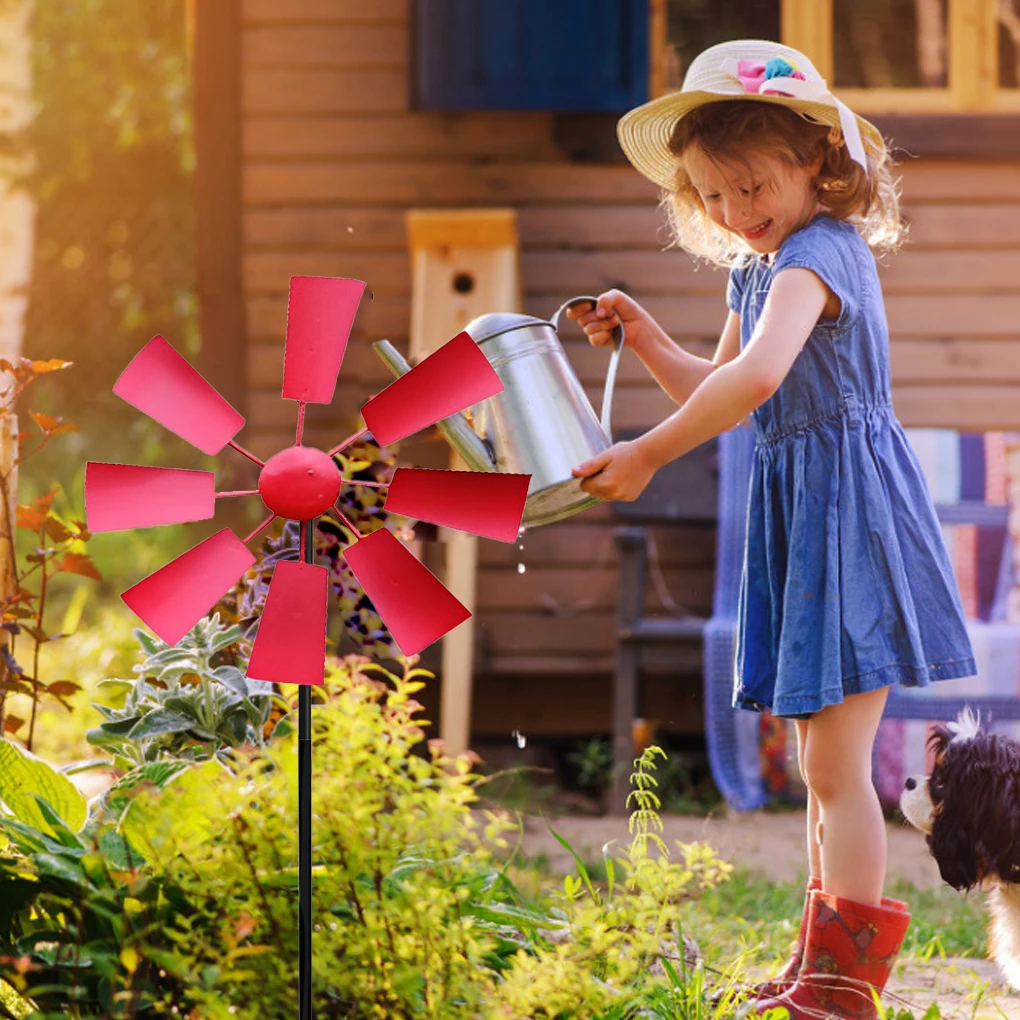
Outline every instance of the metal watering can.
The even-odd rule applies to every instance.
[[[610,416],[618,364],[623,346],[622,324],[613,329],[613,349],[606,376],[600,420],[595,414],[557,336],[558,317],[566,309],[581,303],[596,304],[595,297],[579,296],[566,301],[548,321],[517,313],[489,313],[473,319],[464,329],[480,347],[504,385],[504,390],[473,408],[480,437],[461,413],[436,424],[441,433],[471,469],[532,475],[522,521],[525,528],[558,522],[600,502],[580,489],[581,479],[571,476],[572,469],[612,446]],[[374,350],[398,378],[411,369],[389,340],[373,343]]]

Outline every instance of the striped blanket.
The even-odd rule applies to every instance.
[[[1020,696],[1020,452],[1020,433],[968,433],[945,429],[910,428],[905,430],[924,472],[942,521],[943,533],[959,588],[978,667],[978,676],[937,682],[928,693],[943,697]],[[880,725],[874,756],[874,777],[881,801],[888,807],[897,803],[905,776],[930,769],[926,743],[930,721],[886,718]],[[794,723],[762,719],[760,736],[763,765],[768,789],[774,793],[804,792],[796,764]],[[1020,738],[1020,723],[991,720],[988,728]]]

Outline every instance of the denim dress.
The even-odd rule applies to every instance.
[[[818,322],[778,390],[753,412],[755,447],[750,481],[747,538],[739,600],[733,705],[786,717],[806,717],[853,694],[896,684],[925,687],[934,681],[975,675],[976,665],[957,585],[926,479],[892,406],[887,323],[875,259],[853,225],[822,214],[789,237],[770,261],[758,256],[730,271],[726,304],[741,316],[741,348],[749,342],[775,274],[793,266],[810,269],[824,281],[842,303],[838,319]]]

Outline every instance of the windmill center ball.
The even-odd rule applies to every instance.
[[[314,519],[326,512],[335,502],[339,495],[342,478],[336,463],[325,453],[315,448],[296,446],[277,453],[266,462],[259,476],[259,494],[268,508],[279,517],[300,521]]]

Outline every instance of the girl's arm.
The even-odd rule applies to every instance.
[[[713,360],[705,359],[686,352],[666,334],[648,312],[624,292],[613,289],[599,296],[596,307],[579,314],[576,309],[567,309],[567,318],[575,318],[584,329],[593,346],[605,346],[611,343],[610,331],[619,323],[623,324],[626,344],[639,358],[662,389],[677,405],[682,406],[707,376],[721,364],[734,358],[740,350],[740,317],[730,311]]]
[[[793,268],[781,272],[775,277],[763,310],[747,347],[734,358],[710,373],[682,407],[664,422],[635,441],[654,470],[737,425],[749,414],[772,396],[782,383],[822,314],[830,294],[829,289],[816,274],[807,269]]]
[[[686,351],[675,342],[651,319],[651,328],[640,345],[633,349],[639,358],[662,389],[679,406],[683,406],[705,379],[720,366],[738,356],[740,345],[740,316],[730,310],[714,356],[712,360],[701,358]]]

